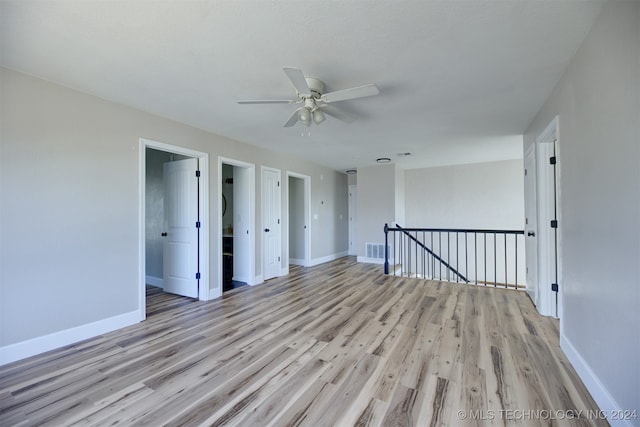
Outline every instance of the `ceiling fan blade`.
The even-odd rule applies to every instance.
[[[306,81],[303,73],[300,69],[292,67],[282,67],[285,73],[291,82],[298,93],[302,96],[307,97],[311,96],[311,91]]]
[[[297,109],[287,121],[283,126],[286,127],[291,127],[295,125],[298,121],[298,113],[299,109]]]
[[[327,105],[319,105],[318,108],[327,114],[344,122],[348,123],[352,123],[356,120],[354,118],[342,112],[337,108],[333,106]]]
[[[361,86],[332,92],[321,95],[321,100],[325,102],[333,102],[377,95],[379,94],[379,90],[375,84],[370,84]]]
[[[240,104],[293,104],[300,101],[290,100],[238,100],[237,103]]]

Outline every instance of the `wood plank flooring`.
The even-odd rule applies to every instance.
[[[156,292],[149,294],[145,322],[0,368],[0,426],[35,425],[119,425],[339,426],[608,425],[593,415],[597,407],[559,348],[557,321],[539,316],[525,292],[384,276],[381,267],[355,263],[353,256],[312,268],[293,267],[290,275],[255,286],[236,289],[213,301],[199,302]]]

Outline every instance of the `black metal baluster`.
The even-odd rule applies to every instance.
[[[396,273],[396,267],[398,259],[397,257],[396,250],[396,246],[397,234],[398,233],[394,232],[393,237],[393,254],[394,252],[393,260],[393,274],[395,277]]]
[[[456,234],[456,270],[459,271],[459,234],[456,230],[455,236]],[[456,282],[459,282],[459,277],[460,276],[456,275]]]
[[[465,274],[467,278],[468,279],[469,279],[468,266],[468,238],[467,231],[464,232],[465,242]]]
[[[474,232],[474,261],[475,267],[474,265],[475,271],[475,284],[478,285],[478,273],[477,269],[478,265],[477,254],[477,233]]]
[[[507,262],[508,259],[507,254],[507,235],[505,232],[504,237],[504,242],[505,260],[504,258],[505,266],[505,287],[506,289],[508,285],[507,266],[508,265]]]
[[[496,243],[496,233],[493,233],[493,285],[494,289],[498,284],[498,246]]]
[[[487,283],[487,233],[483,233],[484,241],[484,282],[483,282],[486,287]]]
[[[416,230],[416,238],[415,242],[416,248],[416,277],[418,277],[418,233]]]
[[[431,275],[432,279],[435,280],[435,256],[434,258],[432,254],[431,259],[432,264]],[[433,252],[434,247],[433,240],[433,231],[431,231],[430,234],[431,244],[431,248]]]
[[[518,235],[514,233],[513,237],[515,241],[516,249],[516,289],[518,289]]]

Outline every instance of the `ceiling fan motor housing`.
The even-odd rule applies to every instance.
[[[321,80],[313,78],[308,77],[304,77],[311,92],[312,97],[317,99],[320,98],[323,93],[324,93],[325,85]]]

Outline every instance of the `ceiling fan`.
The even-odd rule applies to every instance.
[[[326,85],[320,80],[304,76],[302,70],[292,67],[282,67],[285,73],[297,92],[298,99],[288,100],[238,100],[238,104],[304,104],[296,110],[283,126],[289,128],[298,122],[309,127],[312,121],[316,124],[322,123],[326,119],[325,114],[351,124],[355,119],[329,104],[335,102],[380,94],[376,85],[370,84],[327,93],[323,93]]]

